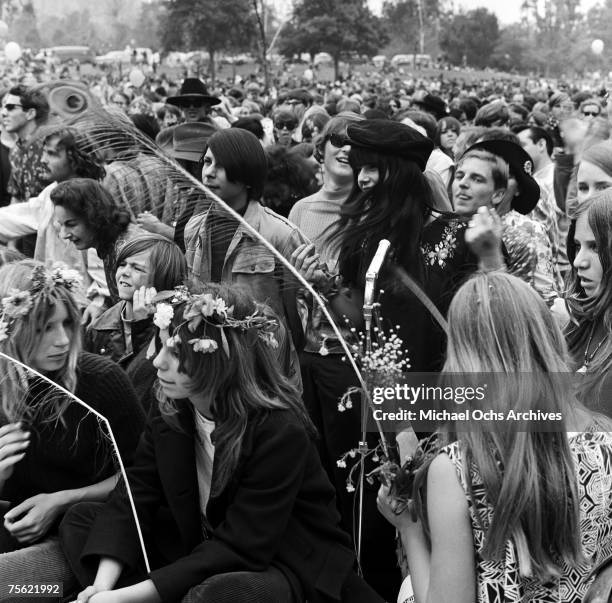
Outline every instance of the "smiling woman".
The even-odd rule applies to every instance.
[[[115,280],[116,254],[121,245],[138,234],[144,234],[143,230],[131,222],[129,211],[118,205],[108,191],[97,181],[87,178],[76,178],[60,183],[49,195],[54,206],[54,218],[60,229],[60,236],[64,239],[72,242],[77,249],[84,251],[93,247],[103,261],[107,283],[113,303],[119,299]]]

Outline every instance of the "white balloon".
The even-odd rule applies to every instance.
[[[138,68],[133,68],[129,74],[129,81],[134,87],[138,88],[144,84],[146,78],[143,72]]]
[[[600,39],[594,39],[591,45],[591,49],[594,54],[598,55],[602,53],[604,48],[604,42]]]
[[[8,60],[13,62],[18,60],[22,56],[22,51],[18,43],[14,42],[8,42],[5,47],[5,55]]]
[[[4,38],[7,36],[8,32],[8,26],[5,22],[0,20],[0,38]]]

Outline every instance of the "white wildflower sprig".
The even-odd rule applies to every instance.
[[[337,407],[339,412],[344,412],[353,408],[353,398],[356,393],[371,407],[374,389],[394,386],[398,381],[403,373],[410,368],[410,363],[404,352],[403,342],[398,334],[399,326],[390,329],[386,332],[382,329],[380,319],[376,319],[376,325],[372,330],[371,344],[363,331],[358,333],[346,318],[347,325],[355,340],[350,345],[350,352],[360,369],[365,388],[352,386],[343,395],[340,399]],[[341,468],[347,468],[350,461],[359,455],[359,460],[353,463],[347,479],[347,491],[355,493],[355,479],[362,461],[369,459],[375,463],[388,463],[386,441],[381,430],[381,441],[375,448],[368,450],[367,445],[352,449],[340,457],[336,465]],[[373,481],[372,477],[377,470],[365,476],[368,481]],[[374,305],[380,308],[380,303]]]

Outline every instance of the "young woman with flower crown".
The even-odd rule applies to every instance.
[[[81,352],[80,327],[81,317],[76,299],[80,278],[75,271],[58,268],[52,271],[32,260],[24,260],[0,267],[0,376],[0,497],[7,502],[3,525],[0,529],[0,598],[4,599],[9,584],[29,578],[29,582],[56,581],[68,576],[57,542],[57,529],[64,512],[75,502],[85,500],[104,500],[117,483],[117,466],[114,462],[114,452],[96,417],[84,407],[37,375],[39,373],[75,395],[108,419],[125,462],[132,457],[145,419],[129,381],[121,369],[108,360]],[[30,367],[37,373],[31,372],[11,359]]]
[[[117,491],[106,505],[75,505],[62,524],[62,543],[84,589],[77,598],[80,602],[185,600],[224,603],[256,600],[262,603],[317,601],[381,601],[352,571],[354,559],[347,535],[339,529],[333,489],[323,471],[313,439],[314,430],[295,388],[282,373],[274,354],[276,321],[241,288],[209,283],[196,295],[183,288],[159,296],[154,322],[158,328],[156,366],[159,382],[158,405],[148,416],[147,427],[128,477],[151,564],[150,573],[143,571],[136,532],[125,495]]]

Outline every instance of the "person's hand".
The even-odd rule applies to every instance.
[[[94,595],[99,592],[99,588],[94,585],[90,585],[78,594],[76,599],[71,603],[88,603],[89,599]]]
[[[482,269],[487,270],[499,269],[503,267],[503,258],[501,253],[502,227],[501,220],[495,211],[486,207],[480,207],[477,212],[470,221],[465,234],[465,240],[470,249],[480,260]]]
[[[4,517],[4,525],[7,531],[21,543],[34,543],[46,535],[56,518],[64,511],[64,505],[60,496],[56,493],[43,493],[27,499],[7,512]]]
[[[377,506],[380,513],[384,516],[387,521],[393,525],[396,529],[400,530],[405,524],[409,522],[413,523],[408,508],[404,509],[401,513],[397,514],[398,501],[397,501],[389,495],[389,487],[385,485],[381,485],[377,495]]]
[[[559,127],[564,146],[566,152],[574,155],[578,154],[581,150],[587,134],[588,128],[588,121],[574,118],[563,120]]]
[[[94,302],[91,302],[84,311],[82,316],[81,325],[88,326],[99,316],[105,311],[104,306],[98,304]]]
[[[155,234],[159,234],[159,226],[163,224],[158,218],[149,212],[146,211],[139,214],[136,219],[137,224],[142,228],[147,231]]]
[[[28,446],[30,442],[30,432],[22,430],[22,425],[19,421],[18,423],[11,423],[0,427],[0,486],[12,475],[15,465],[24,458]]]
[[[303,244],[297,247],[292,254],[289,259],[290,262],[294,267],[302,276],[306,280],[311,282],[319,266],[320,255],[315,252],[314,244]]]
[[[135,321],[143,320],[155,312],[155,307],[151,300],[158,294],[154,287],[147,287],[143,286],[134,292],[132,302],[132,319]]]

